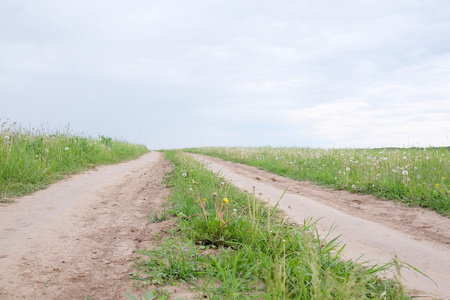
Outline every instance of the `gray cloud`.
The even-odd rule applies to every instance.
[[[216,145],[359,146],[404,144],[408,139],[421,144],[433,143],[439,145],[446,142],[450,124],[445,120],[450,113],[448,105],[450,66],[448,35],[450,31],[450,6],[445,0],[419,1],[361,1],[351,0],[329,1],[173,1],[169,2],[145,1],[47,1],[15,0],[0,3],[0,101],[3,107],[0,117],[34,124],[49,123],[56,127],[68,124],[78,131],[122,137],[158,148]]]

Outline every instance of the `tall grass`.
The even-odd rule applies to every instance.
[[[174,163],[174,169],[166,183],[171,187],[173,211],[178,217],[181,236],[167,238],[158,249],[138,251],[147,258],[138,264],[142,275],[135,277],[149,284],[174,284],[178,281],[190,282],[200,292],[209,299],[402,299],[406,297],[400,282],[380,279],[384,273],[395,265],[394,261],[384,265],[371,265],[342,260],[340,254],[343,248],[336,239],[332,240],[318,236],[314,222],[308,219],[301,225],[291,224],[277,209],[270,209],[254,193],[243,193],[190,157],[178,151],[168,151],[165,156]],[[203,254],[208,249],[214,251],[209,254]]]
[[[62,132],[58,131],[51,132],[43,129],[25,129],[16,123],[8,125],[5,121],[0,128],[0,202],[7,202],[10,198],[23,195],[45,187],[49,184],[67,175],[82,171],[99,164],[109,164],[136,158],[149,151],[145,146],[132,144],[122,141],[117,141],[107,137],[101,136],[97,139],[79,136],[72,133],[67,130]]]
[[[374,195],[383,198],[402,201],[406,205],[412,205],[426,207],[450,217],[450,147],[430,148],[399,148],[377,149],[322,149],[300,148],[274,148],[270,147],[254,148],[231,148],[215,147],[213,148],[204,148],[186,149],[186,151],[204,154],[257,167],[271,172],[298,180],[307,180],[338,189],[346,189],[352,192],[357,192]]]

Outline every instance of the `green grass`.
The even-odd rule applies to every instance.
[[[267,171],[297,180],[306,180],[340,190],[344,189],[354,192],[374,195],[381,198],[400,201],[407,205],[425,207],[450,217],[450,147],[430,148],[399,148],[377,149],[322,149],[300,148],[274,148],[270,147],[256,148],[234,148],[216,147],[214,148],[199,148],[185,149],[185,151],[209,155],[231,161],[258,167]]]
[[[24,129],[18,125],[3,123],[0,128],[0,202],[7,202],[12,198],[24,195],[45,187],[69,174],[73,174],[93,167],[99,164],[111,164],[130,159],[134,159],[149,151],[145,146],[128,143],[101,136],[97,139],[79,136],[68,132],[49,132],[48,130]]]
[[[157,249],[140,251],[142,258],[137,265],[140,274],[134,277],[144,284],[171,285],[181,281],[187,282],[203,296],[213,299],[402,299],[406,298],[402,285],[396,280],[382,280],[381,277],[392,270],[393,278],[398,275],[396,267],[402,268],[400,263],[394,260],[384,265],[373,265],[341,259],[340,254],[343,248],[336,239],[331,240],[318,236],[314,221],[308,220],[299,225],[288,222],[282,213],[262,202],[253,194],[243,193],[190,157],[178,151],[166,151],[166,157],[174,164],[174,168],[167,181],[172,193],[172,214],[177,216],[178,234],[166,238]]]

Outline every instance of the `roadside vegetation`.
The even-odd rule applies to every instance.
[[[167,237],[161,240],[158,248],[138,251],[142,256],[136,264],[137,270],[133,275],[141,288],[159,290],[185,282],[202,297],[210,299],[406,299],[405,293],[398,277],[403,264],[394,260],[384,265],[377,265],[341,259],[340,254],[344,246],[336,239],[329,240],[326,236],[318,236],[314,220],[305,220],[303,224],[292,224],[277,208],[277,199],[269,203],[262,202],[253,190],[246,193],[240,191],[191,157],[179,151],[166,151],[166,158],[173,163],[174,167],[166,182],[171,189],[171,208],[169,212],[176,217],[177,228]],[[168,295],[153,299],[169,299]],[[391,280],[380,279],[390,275]],[[139,299],[130,295],[126,296],[131,299]],[[153,293],[146,293],[153,297]]]
[[[405,205],[425,207],[450,217],[450,147],[428,148],[398,148],[376,149],[323,149],[301,148],[274,148],[270,147],[254,148],[237,148],[211,147],[209,148],[199,148],[185,149],[185,151],[213,156],[222,159],[258,167],[267,171],[297,180],[308,180],[318,184],[337,189],[367,194],[371,194],[381,198],[400,201]]]
[[[5,121],[0,128],[0,203],[7,202],[12,198],[24,195],[43,188],[67,175],[76,173],[93,167],[99,164],[110,164],[136,158],[149,151],[145,146],[114,140],[108,137],[101,136],[96,138],[83,137],[72,133],[67,130],[63,132],[56,131],[52,132],[42,129],[25,129],[15,123],[8,125]]]

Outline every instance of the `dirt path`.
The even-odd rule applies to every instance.
[[[204,160],[214,172],[220,172],[226,179],[236,186],[244,190],[251,191],[254,185],[257,193],[262,193],[262,199],[271,199],[272,203],[278,200],[286,188],[289,188],[280,203],[280,207],[297,223],[302,223],[305,218],[311,217],[315,219],[322,218],[318,223],[319,230],[324,234],[334,225],[336,229],[331,233],[332,237],[342,234],[340,240],[345,243],[344,256],[348,258],[356,259],[364,254],[362,260],[370,260],[383,263],[390,261],[396,254],[399,260],[406,262],[421,270],[434,280],[438,287],[434,283],[422,276],[406,270],[402,270],[402,274],[408,287],[412,289],[445,298],[450,300],[450,219],[425,209],[403,207],[391,201],[382,201],[367,195],[352,194],[348,192],[322,188],[307,182],[300,182],[271,174],[253,167],[240,164],[236,164],[205,156],[196,155],[200,160]]]
[[[112,166],[106,166],[74,176],[33,194],[19,199],[13,204],[0,206],[0,299],[89,299],[124,299],[123,293],[131,293],[132,282],[128,277],[134,256],[133,250],[152,243],[152,236],[172,225],[160,223],[148,225],[148,215],[152,209],[158,209],[169,191],[162,184],[162,179],[170,167],[161,153],[151,152],[136,160]]]

